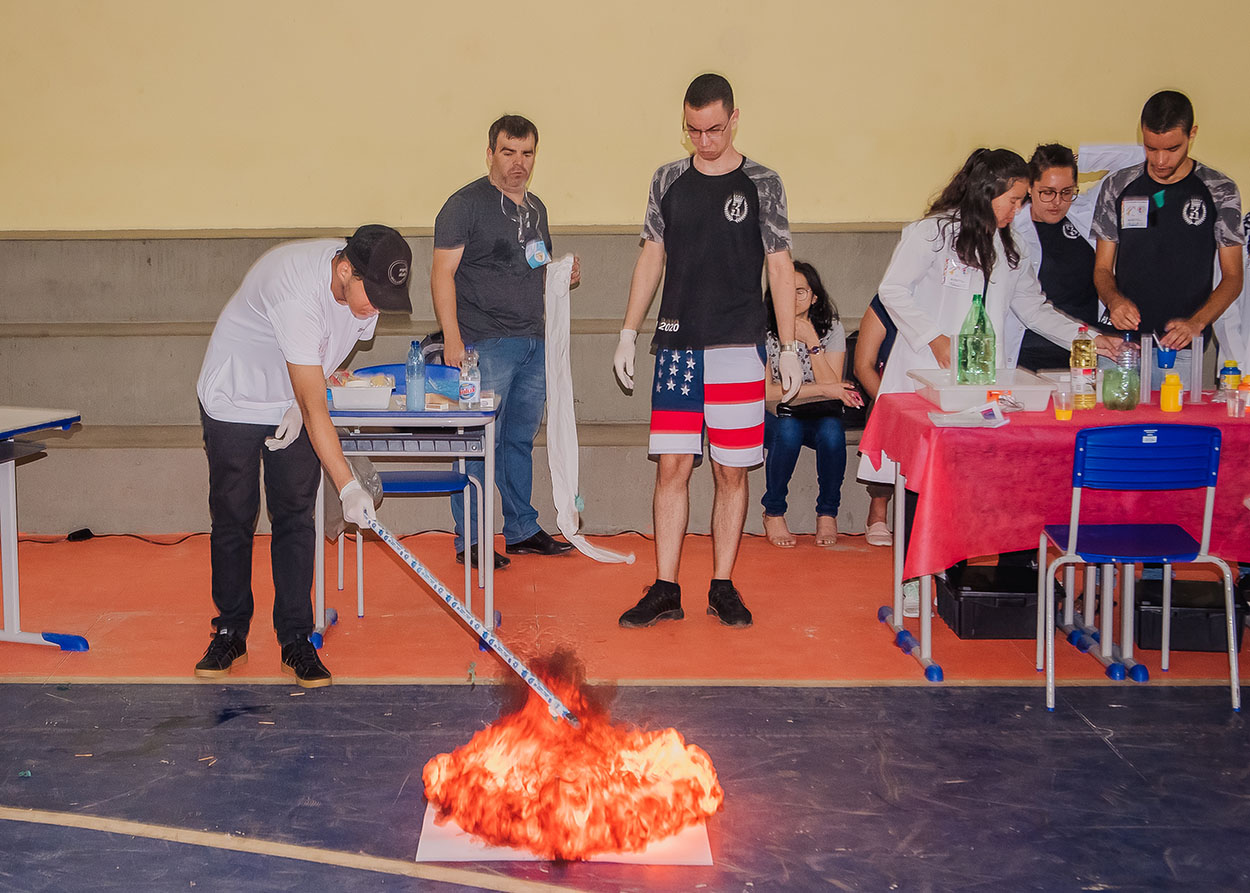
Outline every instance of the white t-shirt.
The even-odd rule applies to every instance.
[[[321,366],[327,378],[345,360],[358,340],[372,339],[378,316],[362,321],[335,300],[330,290],[332,257],[346,245],[342,239],[289,242],[273,248],[255,263],[220,315],[211,338],[197,384],[197,395],[208,416],[219,421],[276,426],[295,399],[286,364]]]

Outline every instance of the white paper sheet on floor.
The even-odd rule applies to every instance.
[[[591,544],[579,532],[579,453],[574,406],[569,347],[570,341],[570,282],[574,257],[567,255],[548,265],[546,272],[545,305],[546,315],[546,359],[547,415],[546,439],[548,460],[552,482],[553,500],[557,513],[557,524],[564,537],[585,555],[604,563],[634,563],[635,554],[625,555]]]

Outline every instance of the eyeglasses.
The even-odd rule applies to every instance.
[[[1056,190],[1052,188],[1044,188],[1037,190],[1037,197],[1040,201],[1047,202],[1053,202],[1057,197],[1066,203],[1072,203],[1079,193],[1079,189],[1075,186],[1066,188],[1062,190]]]
[[[795,287],[795,293],[797,298],[802,298],[811,297],[813,293],[811,289],[806,287]]]
[[[684,131],[691,141],[696,143],[702,136],[717,137],[724,133],[729,127],[729,121],[723,124],[704,129],[699,129],[686,124],[684,128]]]

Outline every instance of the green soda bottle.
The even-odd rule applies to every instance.
[[[993,328],[985,308],[983,295],[974,293],[972,306],[963,323],[958,336],[956,368],[956,384],[994,384],[996,379],[996,340]]]

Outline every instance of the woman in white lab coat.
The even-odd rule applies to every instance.
[[[987,313],[996,332],[997,366],[1005,368],[1004,340],[1001,336],[1010,309],[1032,330],[1061,345],[1069,346],[1080,324],[1047,304],[1031,262],[1021,255],[1009,226],[1025,200],[1030,182],[1028,165],[1020,155],[1005,149],[978,149],[972,153],[923,218],[905,228],[879,289],[880,298],[898,326],[900,335],[883,374],[881,393],[913,392],[916,384],[906,374],[913,369],[951,368],[954,340],[971,305],[973,293],[984,294]],[[1111,355],[1114,340],[1104,337],[1095,339],[1104,354]]]
[[[954,357],[954,342],[976,293],[984,295],[986,309],[996,333],[997,367],[1005,368],[1004,340],[1001,336],[1009,310],[1034,331],[1059,344],[1069,345],[1080,324],[1047,304],[1031,262],[1021,254],[1011,235],[1010,224],[1026,198],[1030,180],[1028,165],[1021,156],[1007,149],[976,149],[930,207],[924,218],[906,226],[877,293],[900,331],[882,376],[880,394],[914,392],[916,383],[906,373],[919,369],[950,368]],[[894,463],[885,463],[878,471],[864,458],[858,471],[861,479],[887,482],[893,479]],[[1110,356],[1115,341],[1100,335],[1095,340],[1100,353]]]

